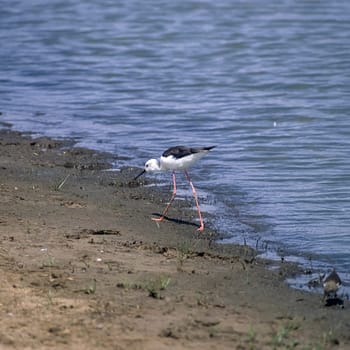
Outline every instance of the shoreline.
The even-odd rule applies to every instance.
[[[72,142],[56,141],[44,137],[33,139],[14,130],[0,130],[1,169],[0,188],[2,198],[0,222],[1,238],[0,265],[2,276],[1,309],[3,320],[0,330],[0,343],[4,349],[18,348],[37,349],[52,348],[97,349],[184,349],[192,348],[213,349],[255,349],[287,348],[293,344],[293,349],[317,348],[328,349],[347,349],[350,345],[350,317],[348,312],[349,302],[345,300],[345,309],[324,306],[321,296],[293,289],[282,282],[293,270],[292,264],[281,262],[275,271],[268,270],[269,261],[257,258],[253,249],[233,244],[223,246],[212,241],[216,233],[206,229],[204,234],[197,234],[193,221],[196,216],[183,201],[176,201],[170,216],[182,220],[167,220],[158,225],[150,220],[152,213],[161,211],[167,199],[150,187],[127,185],[137,169],[124,168],[119,172],[106,172],[112,155],[74,147]]]
[[[263,239],[248,237],[248,243],[243,239],[230,239],[234,236],[226,235],[225,231],[221,231],[211,225],[211,218],[216,214],[212,213],[204,213],[207,220],[206,229],[214,231],[220,244],[231,245],[247,245],[258,251],[257,255],[263,260],[270,261],[274,264],[278,265],[281,259],[288,260],[289,264],[296,264],[295,271],[292,277],[288,283],[290,287],[312,293],[322,294],[322,286],[318,287],[314,285],[310,286],[308,282],[332,270],[335,266],[330,262],[326,262],[322,259],[318,260],[314,253],[304,252],[300,255],[290,251],[289,247],[283,247],[280,242],[270,242],[266,243]],[[35,134],[35,131],[20,131],[11,128],[15,127],[11,123],[0,121],[0,127],[18,132],[25,136],[32,137],[39,139],[52,139],[65,145],[63,147],[72,147],[75,149],[83,149],[87,150],[92,154],[99,154],[107,163],[101,166],[101,170],[107,170],[120,171],[113,166],[120,160],[124,163],[121,168],[129,168],[138,169],[135,165],[130,167],[124,162],[131,160],[131,155],[125,155],[121,156],[102,150],[87,148],[83,146],[77,146],[79,141],[68,137],[57,140],[53,137]],[[165,204],[171,190],[169,181],[169,191],[165,192],[159,187],[153,185],[158,183],[154,176],[151,180],[145,177],[141,181],[140,186],[145,185],[151,185],[153,188],[162,199]],[[345,270],[339,272],[337,268],[337,271],[345,282],[346,287],[342,286],[342,293],[345,297],[349,295],[350,289]],[[182,200],[188,211],[194,204],[183,196]],[[278,251],[282,249],[285,253],[286,259],[278,255]],[[259,240],[262,244],[257,248]],[[237,219],[240,225],[242,223]]]

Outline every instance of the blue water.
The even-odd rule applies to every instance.
[[[336,266],[345,282],[350,283],[350,24],[350,1],[332,1],[271,0],[263,4],[259,1],[199,0],[177,1],[153,0],[145,2],[130,0],[111,1],[35,0],[29,1],[2,0],[0,15],[0,120],[13,123],[15,129],[58,137],[74,137],[80,145],[128,156],[131,160],[116,165],[141,166],[148,158],[160,155],[167,147],[178,144],[193,145],[219,145],[190,172],[200,194],[202,207],[216,215],[212,224],[226,234],[225,242],[258,242],[274,255],[287,257],[326,270]],[[170,182],[170,175],[160,175],[162,180]]]

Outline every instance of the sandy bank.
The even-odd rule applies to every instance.
[[[279,269],[272,272],[266,268],[266,262],[254,258],[254,252],[246,247],[236,246],[221,247],[213,243],[214,233],[207,229],[204,235],[197,235],[195,224],[196,212],[187,210],[186,203],[177,202],[170,215],[183,221],[169,220],[158,225],[149,219],[153,212],[161,212],[165,200],[149,187],[127,185],[137,169],[124,169],[120,172],[105,172],[113,156],[82,149],[72,148],[72,144],[43,138],[34,140],[15,132],[5,130],[0,132],[0,261],[1,279],[0,302],[1,323],[0,328],[0,344],[3,349],[220,349],[350,349],[350,319],[347,301],[344,308],[324,307],[321,297],[288,288],[283,281],[289,265],[282,262]]]

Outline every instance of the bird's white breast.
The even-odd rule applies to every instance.
[[[160,159],[161,167],[164,170],[183,170],[187,169],[193,164],[205,155],[208,152],[201,152],[197,153],[194,153],[190,155],[180,158],[176,158],[173,156],[163,157],[163,155]]]

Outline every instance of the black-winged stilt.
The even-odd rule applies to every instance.
[[[202,147],[193,148],[182,146],[175,146],[166,150],[159,159],[151,159],[146,162],[143,171],[133,179],[135,180],[146,172],[153,171],[173,170],[173,193],[170,200],[162,214],[159,218],[152,218],[152,220],[159,222],[164,219],[176,195],[176,179],[175,170],[183,170],[190,184],[197,207],[200,224],[198,231],[204,231],[204,225],[199,205],[196,191],[187,170],[189,167],[200,159],[216,146]]]

